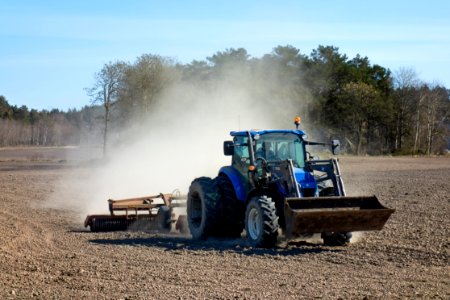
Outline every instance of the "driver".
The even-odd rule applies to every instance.
[[[277,158],[273,150],[272,149],[272,143],[270,142],[263,142],[261,148],[259,148],[255,155],[257,157],[261,157],[267,160],[276,160]]]

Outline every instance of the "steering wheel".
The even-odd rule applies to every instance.
[[[262,157],[259,157],[255,158],[255,163],[258,163],[256,162],[261,161],[261,164],[262,168],[265,168],[263,169],[268,170],[268,164],[266,159]]]

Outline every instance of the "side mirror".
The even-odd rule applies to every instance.
[[[332,140],[332,151],[333,155],[339,155],[340,151],[340,141],[338,140]]]
[[[224,155],[228,156],[232,156],[234,153],[234,145],[233,141],[225,141],[223,145]]]

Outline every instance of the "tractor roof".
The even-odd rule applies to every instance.
[[[253,137],[258,134],[261,135],[272,133],[292,133],[301,136],[305,134],[306,133],[301,130],[249,130],[250,133],[252,137]],[[230,134],[232,136],[247,136],[247,131],[231,131]]]

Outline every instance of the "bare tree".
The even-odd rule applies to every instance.
[[[417,87],[421,85],[423,83],[419,80],[418,75],[414,68],[401,67],[395,72],[394,83],[394,87],[396,88],[409,87]]]
[[[105,108],[104,121],[103,146],[103,156],[106,157],[108,136],[108,124],[110,120],[111,108],[116,104],[121,84],[123,79],[126,62],[118,61],[114,63],[110,62],[104,65],[100,72],[95,74],[95,83],[93,87],[86,89],[87,93],[92,99],[92,103],[99,103]]]
[[[427,141],[426,150],[427,155],[431,155],[433,151],[433,146],[440,134],[440,128],[447,126],[445,121],[448,114],[449,106],[449,95],[448,90],[440,86],[436,83],[433,83],[431,88],[428,94],[425,98],[426,116],[427,129],[426,140]]]
[[[394,82],[395,92],[394,96],[396,109],[396,124],[395,147],[396,150],[401,150],[404,146],[404,137],[412,126],[414,111],[419,114],[420,106],[419,108],[420,98],[417,98],[417,89],[421,83],[415,70],[411,68],[401,68],[395,73]],[[416,128],[419,126],[416,119]]]
[[[418,150],[420,133],[420,127],[421,129],[420,123],[421,117],[420,119],[420,114],[422,107],[422,103],[423,103],[426,96],[426,93],[423,92],[423,88],[421,92],[420,91],[420,96],[417,104],[417,108],[415,130],[415,136],[414,141],[413,154],[416,154]]]

